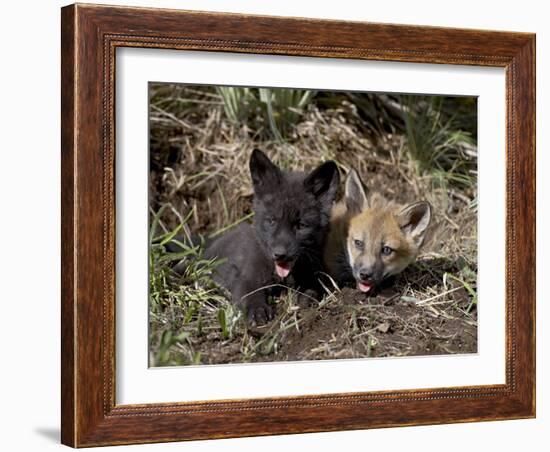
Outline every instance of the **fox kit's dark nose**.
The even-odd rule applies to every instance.
[[[365,270],[361,270],[359,273],[360,278],[365,281],[368,280],[372,279],[373,273]]]
[[[283,261],[288,260],[289,257],[287,252],[285,248],[280,247],[277,247],[273,248],[273,258],[276,260]]]

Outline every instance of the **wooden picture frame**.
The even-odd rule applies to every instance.
[[[507,419],[535,417],[535,38],[534,34],[303,19],[75,4],[62,8],[62,378],[62,443],[75,447],[203,439]],[[201,402],[180,402],[140,405],[116,405],[115,400],[115,110],[115,50],[119,47],[137,47],[374,60],[501,67],[506,69],[506,384],[462,387]]]

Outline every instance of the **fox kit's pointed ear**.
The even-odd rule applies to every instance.
[[[368,208],[368,201],[365,188],[359,176],[355,170],[351,169],[347,177],[345,187],[345,202],[347,211],[353,214],[358,214],[367,208]]]
[[[421,246],[424,240],[428,227],[430,223],[432,214],[431,211],[431,205],[427,202],[424,201],[412,204],[404,208],[398,215],[398,221],[404,233],[410,237],[417,246]]]
[[[332,160],[324,163],[311,172],[304,180],[304,188],[309,191],[324,204],[330,207],[335,198],[339,183],[339,173],[336,165]]]
[[[249,165],[254,191],[256,195],[261,195],[267,192],[275,191],[281,182],[282,178],[282,174],[280,169],[270,161],[268,157],[261,151],[255,148],[251,155]]]

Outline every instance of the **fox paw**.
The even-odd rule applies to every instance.
[[[255,303],[248,306],[247,313],[247,317],[249,325],[254,326],[258,326],[263,325],[267,323],[273,319],[275,315],[275,307],[268,305],[265,301],[260,303]]]

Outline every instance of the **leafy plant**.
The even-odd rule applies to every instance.
[[[304,109],[315,96],[316,92],[311,90],[287,89],[281,89],[259,88],[260,100],[265,104],[270,127],[275,137],[278,141],[284,141],[284,137],[289,133],[291,126],[295,124]]]
[[[257,99],[254,95],[251,88],[233,87],[217,87],[218,92],[222,98],[224,110],[229,119],[234,122],[242,122],[247,120],[251,115],[251,111],[257,106]]]
[[[237,123],[246,123],[257,119],[266,118],[274,138],[278,141],[284,141],[286,136],[290,133],[292,127],[299,119],[304,109],[317,93],[311,90],[276,88],[278,89],[264,88],[222,87],[217,87],[218,92],[222,98],[225,113],[230,120]],[[257,112],[260,112],[260,117],[255,117]]]

